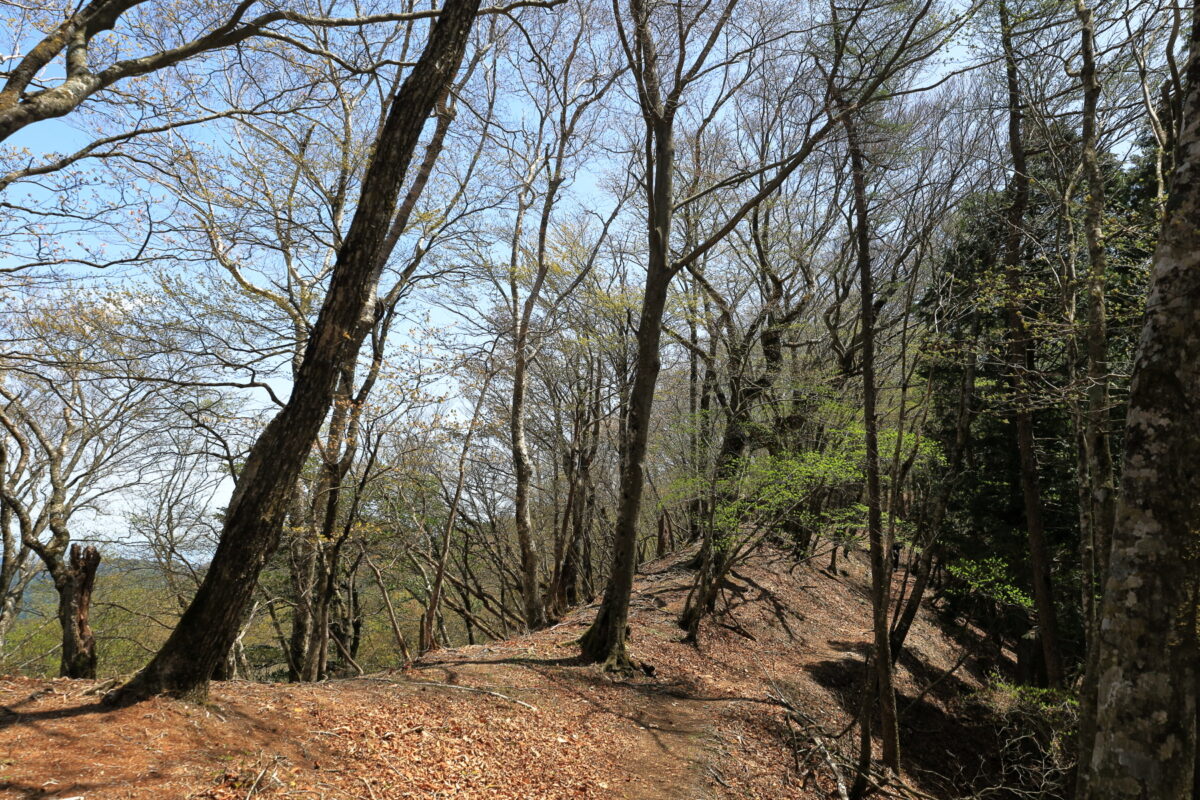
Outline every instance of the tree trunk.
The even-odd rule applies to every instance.
[[[250,675],[250,670],[243,643],[243,639],[253,622],[259,604],[255,600],[247,610],[246,617],[243,621],[233,645],[223,660],[219,662],[213,676],[213,680],[232,680],[240,678],[248,679]]]
[[[652,265],[647,277],[646,289],[637,337],[638,355],[635,375],[630,395],[627,437],[621,444],[620,498],[613,541],[614,555],[612,570],[599,613],[581,640],[583,656],[588,661],[605,663],[606,668],[622,670],[630,666],[625,640],[629,605],[635,568],[637,526],[643,491],[643,472],[654,390],[660,366],[659,355],[661,321],[665,307],[669,275]]]
[[[591,525],[595,504],[595,488],[591,473],[591,466],[599,447],[602,417],[601,398],[601,387],[602,375],[598,367],[591,393],[589,416],[591,430],[579,452],[578,463],[575,470],[577,486],[573,501],[572,532],[566,548],[560,573],[561,593],[566,608],[580,603],[585,593],[580,584],[587,587],[586,591],[590,592],[591,579],[590,552]]]
[[[302,681],[308,658],[310,631],[313,624],[313,614],[312,597],[316,583],[315,558],[310,546],[307,540],[300,544],[308,550],[304,555],[308,562],[303,564],[291,563],[291,580],[296,600],[292,610],[291,623],[291,632],[288,644],[289,650],[289,681],[294,682]]]
[[[1102,222],[1106,199],[1105,187],[1097,150],[1097,108],[1101,91],[1095,56],[1095,24],[1093,12],[1080,0],[1074,5],[1080,23],[1082,64],[1080,74],[1083,93],[1081,159],[1087,183],[1085,213],[1085,232],[1090,266],[1087,283],[1088,315],[1086,345],[1088,386],[1083,439],[1086,476],[1086,528],[1083,532],[1083,608],[1087,645],[1084,681],[1081,691],[1080,752],[1089,752],[1094,735],[1096,686],[1098,681],[1098,624],[1096,594],[1106,575],[1115,519],[1114,469],[1108,432],[1109,392],[1105,288],[1107,273],[1107,258]],[[1078,777],[1086,783],[1086,771],[1081,770]]]
[[[878,693],[882,762],[898,774],[900,767],[898,720],[893,682],[888,609],[892,573],[888,548],[885,543],[882,519],[875,364],[875,309],[865,162],[855,124],[848,115],[845,122],[851,163],[855,222],[855,232],[861,303],[861,367],[863,379],[863,407],[866,457],[866,493],[871,572],[872,615],[874,636],[875,689]]]
[[[69,561],[55,581],[59,594],[58,616],[62,629],[60,676],[81,679],[94,679],[96,675],[97,659],[94,636],[89,624],[90,605],[96,573],[102,557],[93,545],[82,549],[79,544],[72,544],[70,552]]]
[[[1124,470],[1101,613],[1095,735],[1091,752],[1081,754],[1087,775],[1078,796],[1083,800],[1170,799],[1193,797],[1196,766],[1197,623],[1198,557],[1197,525],[1200,476],[1195,457],[1200,450],[1200,417],[1196,409],[1200,386],[1200,204],[1200,11],[1194,7],[1183,124],[1164,224],[1155,254],[1146,314],[1134,364],[1125,434]]]
[[[435,567],[435,574],[430,586],[429,599],[422,621],[420,631],[419,651],[424,654],[437,648],[435,623],[439,615],[449,560],[450,548],[466,477],[468,456],[470,452],[471,442],[482,412],[494,371],[489,364],[487,374],[478,394],[472,416],[459,451],[456,468],[456,480],[453,494],[449,499],[448,511]]]
[[[527,339],[523,320],[518,325],[517,340],[515,348],[511,415],[510,426],[512,458],[515,476],[515,520],[521,563],[521,586],[525,624],[531,631],[545,626],[546,616],[538,580],[538,546],[533,534],[529,503],[532,472],[525,431],[525,404],[527,377]]]
[[[300,680],[306,682],[315,682],[324,678],[328,656],[329,640],[329,610],[335,571],[338,565],[333,561],[333,548],[321,543],[318,548],[317,567],[310,597],[311,616],[307,630],[308,640],[305,649],[307,658],[300,665]]]
[[[1028,206],[1030,185],[1022,132],[1023,115],[1016,60],[1012,44],[1012,31],[1006,4],[1001,2],[999,6],[1002,45],[1005,56],[1009,116],[1008,134],[1013,173],[1010,186],[1011,201],[1006,220],[1007,227],[1004,245],[1004,268],[1007,286],[1006,315],[1008,319],[1009,382],[1011,387],[1016,441],[1019,457],[1020,484],[1024,503],[1030,557],[1032,590],[1046,663],[1049,684],[1053,687],[1062,686],[1063,672],[1058,643],[1057,622],[1045,536],[1041,494],[1036,456],[1030,393],[1026,373],[1033,368],[1033,343],[1019,305],[1023,287],[1020,267],[1024,216]]]
[[[914,585],[906,602],[892,625],[891,646],[893,665],[898,660],[908,633],[915,619],[932,575],[934,560],[937,556],[938,539],[961,468],[970,435],[971,423],[974,417],[971,405],[975,384],[977,354],[976,349],[980,324],[977,317],[973,323],[972,343],[963,368],[955,424],[955,438],[948,455],[945,476],[936,489],[929,514],[925,522],[927,526],[923,550],[916,563]]]
[[[648,239],[649,259],[642,307],[636,337],[637,348],[633,381],[629,394],[626,433],[620,443],[620,496],[613,542],[614,554],[612,570],[601,607],[592,625],[581,639],[583,657],[588,661],[603,662],[608,669],[623,670],[632,666],[626,651],[626,627],[635,566],[638,521],[643,491],[643,472],[654,394],[660,367],[661,326],[671,277],[669,244],[673,199],[674,143],[673,121],[669,116],[648,126],[647,160],[648,196]]]
[[[147,667],[106,699],[113,704],[134,702],[159,693],[203,698],[213,669],[232,644],[259,575],[277,545],[290,494],[332,401],[339,371],[350,352],[357,352],[368,328],[360,323],[375,312],[375,290],[383,265],[380,254],[407,169],[425,123],[459,67],[480,0],[448,0],[431,28],[425,49],[394,98],[364,178],[359,203],[336,262],[326,298],[314,326],[287,404],[265,429],[250,452],[231,498],[217,549],[198,592],[169,638]]]
[[[698,640],[700,623],[715,603],[720,579],[725,567],[725,553],[711,519],[702,528],[702,544],[697,556],[698,570],[678,622],[686,632],[684,641],[694,643]],[[749,400],[744,395],[737,379],[733,379],[729,388],[728,412],[726,424],[716,459],[714,474],[714,492],[710,501],[717,506],[735,499],[727,488],[727,483],[733,476],[739,462],[745,453],[749,439],[745,425],[749,423]]]

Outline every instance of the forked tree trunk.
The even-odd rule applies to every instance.
[[[83,548],[78,544],[72,544],[70,551],[69,561],[55,581],[59,594],[58,616],[62,630],[60,676],[69,678],[92,679],[96,676],[97,658],[94,636],[89,623],[90,606],[97,570],[102,558],[94,545]]]
[[[1081,785],[1079,800],[1179,799],[1195,797],[1197,702],[1197,596],[1200,591],[1200,560],[1197,521],[1200,516],[1200,472],[1196,460],[1200,444],[1200,264],[1200,8],[1193,9],[1183,122],[1165,218],[1155,255],[1145,318],[1134,363],[1126,427],[1123,477],[1099,627],[1099,655],[1095,734],[1091,752],[1080,755],[1088,777]]]
[[[150,663],[134,679],[107,697],[111,704],[135,702],[159,693],[204,697],[214,667],[232,645],[260,573],[278,543],[291,491],[331,404],[339,371],[350,353],[357,352],[368,329],[361,321],[375,313],[375,291],[383,264],[379,256],[396,208],[398,195],[425,122],[458,70],[480,0],[446,0],[422,53],[393,100],[364,179],[357,209],[335,264],[328,292],[310,337],[287,404],[261,434],[250,453],[231,498],[218,547],[199,590],[169,638]]]

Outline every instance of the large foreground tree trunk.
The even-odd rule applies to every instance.
[[[97,570],[102,558],[94,545],[83,548],[78,544],[72,544],[70,551],[69,561],[55,581],[59,594],[58,616],[62,630],[60,676],[81,679],[92,679],[96,677],[97,657],[95,646],[95,638],[89,624],[90,606]]]
[[[1200,447],[1200,174],[1200,13],[1194,8],[1183,122],[1165,220],[1155,255],[1146,315],[1135,360],[1126,427],[1124,471],[1099,625],[1099,663],[1094,744],[1083,756],[1087,777],[1078,793],[1081,800],[1168,799],[1193,798],[1196,765],[1197,593],[1200,587],[1198,524],[1200,517],[1200,473],[1196,460]]]
[[[670,241],[674,196],[674,118],[682,86],[677,84],[665,97],[660,82],[657,44],[651,30],[649,9],[639,0],[631,0],[628,14],[633,23],[632,37],[639,59],[627,54],[639,76],[639,100],[645,122],[645,181],[648,260],[642,307],[637,330],[634,374],[629,393],[625,432],[620,441],[620,491],[614,536],[612,569],[599,612],[580,642],[584,660],[603,663],[606,669],[624,670],[631,665],[625,646],[630,596],[636,564],[637,527],[643,491],[644,467],[654,394],[660,369],[661,326],[671,277]]]
[[[218,548],[198,592],[167,641],[153,659],[133,680],[110,695],[109,703],[134,702],[159,693],[203,697],[214,668],[233,643],[261,571],[277,545],[292,488],[332,402],[338,372],[350,352],[357,352],[368,328],[360,321],[375,313],[375,289],[383,266],[381,254],[403,179],[425,123],[458,69],[480,0],[447,0],[436,22],[432,24],[426,47],[392,102],[364,180],[358,206],[334,268],[330,286],[307,345],[288,403],[266,428],[251,451],[231,498]]]

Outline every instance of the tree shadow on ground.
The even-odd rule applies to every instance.
[[[37,694],[28,699],[12,705],[0,705],[0,731],[18,725],[27,725],[36,726],[41,722],[65,719],[94,714],[103,714],[113,710],[103,705],[98,700],[73,706],[33,711],[19,711],[19,706],[37,699]]]
[[[995,728],[964,713],[963,699],[973,692],[975,686],[959,675],[965,663],[952,672],[933,666],[918,653],[906,648],[899,658],[899,666],[911,675],[916,691],[900,689],[896,694],[904,770],[916,780],[919,789],[935,796],[969,793],[982,788],[997,786],[1001,765],[997,755],[1001,745]],[[816,662],[805,667],[814,680],[827,691],[846,714],[857,716],[866,679],[865,657],[871,648],[868,642],[831,641],[830,646],[859,654]]]
[[[766,606],[791,640],[802,640],[803,636],[792,628],[791,621],[804,622],[806,617],[791,608],[770,589],[749,576],[734,569],[729,574],[722,586],[725,601],[720,613],[717,617],[718,621],[723,617],[732,617],[733,613],[743,606],[760,603]],[[751,589],[756,593],[751,596]]]

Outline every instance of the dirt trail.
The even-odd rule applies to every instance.
[[[490,691],[505,692],[539,707],[573,701],[585,705],[588,715],[609,716],[626,728],[620,748],[619,766],[626,774],[611,787],[630,800],[700,800],[712,796],[704,788],[703,777],[709,721],[697,701],[660,690],[652,683],[610,682],[605,677],[581,681],[578,666],[506,658],[495,660],[460,660],[462,651],[454,651],[450,660],[432,660],[421,664],[409,673],[409,679],[417,682],[431,680],[450,685],[485,688]]]
[[[844,725],[854,704],[864,649],[870,639],[863,563],[851,561],[849,574],[834,577],[772,553],[738,569],[722,601],[723,616],[705,623],[698,648],[683,643],[676,621],[692,574],[678,567],[679,557],[652,564],[639,578],[631,614],[633,656],[655,666],[655,675],[615,680],[577,662],[573,644],[595,613],[595,606],[577,609],[552,628],[509,641],[436,652],[409,670],[313,685],[218,683],[206,707],[159,699],[116,712],[98,708],[86,682],[0,679],[0,797],[29,799],[194,798],[221,800],[279,797],[378,800],[386,798],[623,798],[627,800],[698,800],[825,797],[832,787],[796,768],[787,713],[771,697],[782,694],[830,731]],[[905,724],[969,753],[974,732],[955,717],[954,698],[979,683],[987,664],[974,661],[948,678],[942,676],[962,650],[924,616],[915,625],[900,676],[901,707],[913,704]],[[906,766],[917,776],[928,766],[918,758]]]

